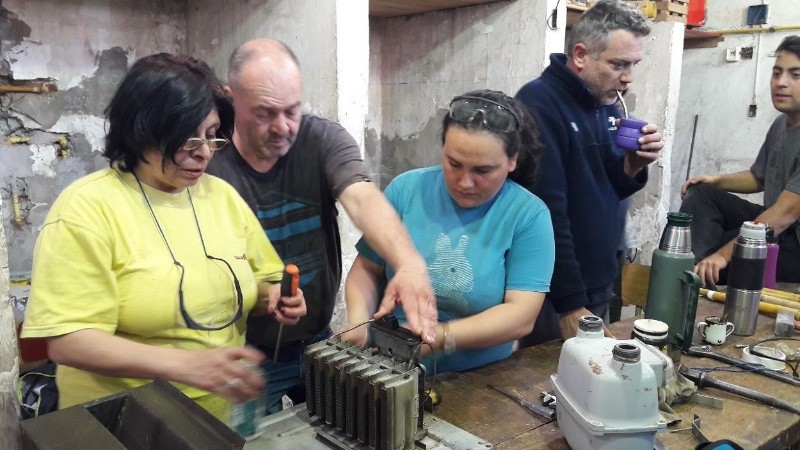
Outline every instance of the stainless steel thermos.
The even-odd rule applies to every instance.
[[[733,334],[743,336],[753,335],[757,326],[758,309],[761,293],[766,258],[768,249],[766,239],[766,226],[762,223],[747,221],[742,224],[738,237],[735,242],[731,261],[729,265],[726,298],[724,309],[724,318],[733,323],[734,327]]]

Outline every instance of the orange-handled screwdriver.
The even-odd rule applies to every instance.
[[[286,264],[281,282],[281,297],[292,297],[296,295],[299,284],[299,270],[297,266],[293,264]],[[283,323],[280,323],[274,351],[273,362],[277,362],[277,360],[281,343],[283,328]],[[279,301],[278,308],[282,306],[282,301]]]
[[[291,297],[296,295],[299,283],[299,270],[297,266],[293,264],[287,264],[284,271],[281,283],[281,296]]]

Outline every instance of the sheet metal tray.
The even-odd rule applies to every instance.
[[[303,403],[264,418],[259,425],[260,435],[245,444],[244,450],[295,450],[301,448],[307,450],[324,450],[342,448],[357,450],[369,449],[366,445],[348,446],[335,444],[339,431],[332,427],[322,427],[318,433],[319,421],[309,416],[305,403]],[[493,445],[432,414],[426,413],[424,419],[427,435],[418,439],[414,449],[435,450],[459,450],[492,449]]]

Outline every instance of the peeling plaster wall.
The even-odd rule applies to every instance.
[[[632,197],[629,213],[631,218],[631,227],[635,232],[635,240],[643,262],[649,265],[653,250],[657,247],[662,230],[666,224],[666,214],[669,210],[671,195],[670,188],[674,175],[671,165],[675,136],[676,117],[678,109],[680,84],[683,78],[681,73],[684,26],[673,22],[654,22],[650,35],[645,38],[644,54],[643,61],[638,64],[634,73],[634,82],[625,97],[630,116],[647,120],[658,125],[664,139],[664,146],[661,156],[657,162],[649,166],[649,178],[646,186]]]
[[[440,152],[440,123],[449,100],[456,95],[475,89],[492,88],[513,95],[523,84],[539,75],[545,66],[549,52],[563,50],[565,10],[562,1],[559,7],[559,25],[556,30],[547,30],[546,21],[558,1],[517,0],[393,18],[372,18],[370,24],[370,109],[367,124],[367,154],[376,158],[371,167],[380,177],[380,182],[383,187],[396,175],[413,168],[438,164]]]
[[[220,0],[200,0],[191,2],[188,8],[186,33],[189,53],[208,62],[222,79],[227,78],[228,60],[232,51],[247,40],[260,37],[277,39],[287,44],[296,54],[300,62],[304,77],[305,110],[333,120],[338,121],[337,41],[336,16],[340,1],[297,0]],[[355,0],[356,4],[366,0]]]
[[[0,448],[7,450],[15,450],[20,448],[18,437],[18,403],[16,395],[16,383],[19,371],[19,361],[13,307],[9,295],[10,283],[8,265],[8,254],[4,236],[4,230],[0,226]],[[0,202],[0,217],[5,209]]]
[[[683,77],[676,128],[675,144],[676,150],[672,157],[674,175],[670,188],[672,195],[672,210],[680,205],[679,189],[689,169],[690,175],[729,173],[747,170],[755,159],[769,126],[779,114],[772,105],[769,88],[769,81],[774,60],[772,54],[784,37],[800,33],[796,31],[729,35],[715,48],[684,50]],[[706,28],[713,30],[750,28],[745,24],[747,6],[758,3],[750,0],[707,1],[708,15]],[[800,11],[797,0],[771,0],[768,26],[800,26]],[[725,62],[725,49],[733,47],[754,47],[754,58],[735,62]],[[695,115],[698,119],[693,153],[689,167],[691,142]],[[757,105],[756,117],[748,117],[748,109],[751,103]],[[750,201],[762,202],[762,194],[747,195]]]
[[[104,128],[103,111],[128,66],[142,56],[160,51],[185,53],[185,0],[135,0],[123,2],[92,0],[80,1],[0,0],[0,84],[14,79],[57,78],[58,92],[45,94],[0,94],[0,192],[3,204],[2,224],[5,228],[10,272],[26,272],[31,269],[33,246],[49,207],[63,188],[76,179],[107,164],[100,154],[103,148]],[[56,156],[60,148],[54,141],[61,135],[67,135],[70,141],[65,157]],[[5,139],[6,135],[31,138],[28,144],[9,145]],[[20,199],[20,214],[16,216],[12,202],[14,196]]]

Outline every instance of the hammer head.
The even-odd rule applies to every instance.
[[[702,372],[696,369],[690,368],[683,365],[678,366],[678,372],[698,386],[701,386],[702,381],[704,376],[705,376],[705,372]]]

